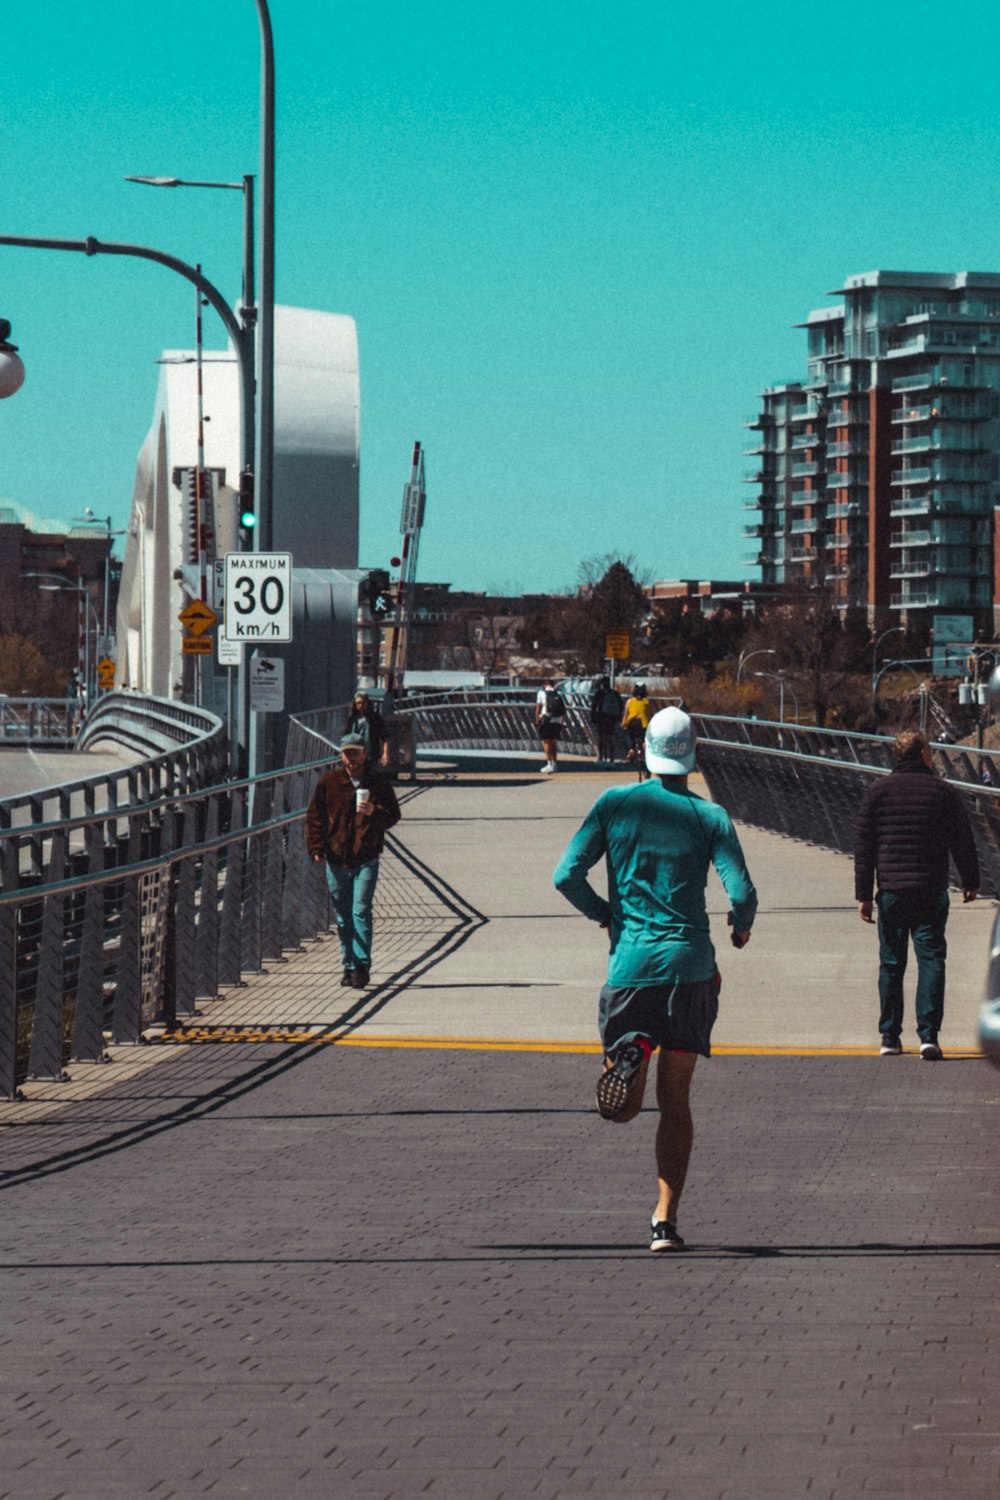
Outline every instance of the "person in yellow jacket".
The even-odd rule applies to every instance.
[[[645,736],[653,711],[645,685],[641,683],[635,683],[631,697],[626,702],[621,723],[628,736],[629,744],[629,760],[634,761],[641,755]]]

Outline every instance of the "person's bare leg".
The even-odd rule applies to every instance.
[[[657,1102],[660,1113],[655,1146],[659,1185],[659,1195],[654,1218],[658,1221],[666,1220],[675,1223],[689,1163],[693,1139],[693,1124],[690,1107],[690,1086],[698,1054],[660,1050],[657,1071]]]

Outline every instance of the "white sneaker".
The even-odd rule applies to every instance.
[[[540,769],[540,774],[550,774],[553,772],[554,768],[552,764],[547,762]]]

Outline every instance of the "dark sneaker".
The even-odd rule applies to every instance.
[[[596,1100],[598,1111],[603,1119],[616,1122],[626,1116],[630,1119],[639,1109],[630,1110],[630,1105],[640,1105],[648,1067],[649,1051],[636,1042],[626,1042],[614,1049],[605,1059],[605,1067],[599,1078],[596,1089]]]
[[[354,970],[346,968],[343,971],[340,983],[342,986],[353,987],[354,981]]]
[[[941,1050],[936,1042],[927,1041],[922,1043],[920,1049],[920,1055],[922,1060],[931,1061],[936,1061],[943,1060],[943,1055]]]
[[[352,980],[353,987],[359,989],[363,989],[368,985],[370,974],[370,970],[360,967],[353,971]]]
[[[676,1227],[672,1222],[665,1220],[653,1220],[650,1250],[654,1252],[667,1251],[678,1251],[685,1249],[685,1243],[678,1233]]]
[[[880,1050],[880,1055],[897,1055],[901,1054],[903,1050],[901,1044],[900,1039],[896,1037],[885,1036],[882,1039]]]

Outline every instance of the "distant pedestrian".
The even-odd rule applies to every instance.
[[[372,701],[366,691],[359,690],[352,701],[342,731],[343,735],[359,735],[366,749],[367,762],[370,769],[384,766],[387,761],[388,750],[385,723],[378,708]]]
[[[711,941],[705,896],[709,866],[715,864],[730,902],[731,943],[741,949],[749,939],[758,901],[733,824],[725,810],[690,793],[686,779],[695,765],[696,737],[689,716],[672,706],[654,715],[645,740],[645,757],[653,780],[611,788],[598,799],[561,859],[553,877],[557,888],[585,915],[610,932],[608,979],[600,994],[599,1025],[605,1058],[597,1089],[597,1108],[604,1119],[626,1124],[640,1112],[651,1054],[659,1047],[656,1087],[660,1118],[655,1140],[659,1195],[652,1217],[651,1251],[681,1250],[685,1244],[677,1230],[677,1216],[693,1140],[689,1090],[698,1056],[710,1057],[710,1037],[717,1013],[720,978]],[[608,899],[593,890],[586,874],[601,861],[607,870]]]
[[[615,732],[622,714],[622,701],[620,695],[612,687],[608,676],[604,675],[597,679],[592,692],[590,703],[590,715],[597,741],[597,755],[596,762],[598,767],[613,766],[615,759]]]
[[[629,744],[628,759],[633,762],[641,761],[645,733],[651,719],[653,711],[645,685],[641,683],[636,683],[630,696],[626,702],[621,722],[628,736]]]
[[[910,939],[917,959],[916,1018],[921,1058],[932,1062],[942,1058],[938,1035],[943,1021],[947,946],[945,932],[949,909],[949,855],[954,859],[966,903],[976,899],[980,876],[976,847],[962,797],[933,771],[932,753],[924,734],[908,730],[895,738],[895,766],[890,774],[878,778],[866,791],[857,819],[855,847],[855,894],[862,921],[873,923],[873,889],[877,877],[880,1019],[881,1055],[901,1054],[904,1011],[903,986]]]
[[[552,774],[557,770],[558,748],[567,706],[555,685],[554,679],[548,678],[538,692],[535,707],[535,722],[546,758],[545,764],[540,768],[542,774]]]
[[[367,750],[360,735],[352,734],[341,738],[341,765],[323,775],[317,783],[307,811],[305,835],[308,852],[315,863],[325,862],[327,883],[335,916],[343,963],[341,985],[362,989],[369,983],[372,958],[373,902],[385,832],[400,820],[400,810],[389,778],[367,764]]]

